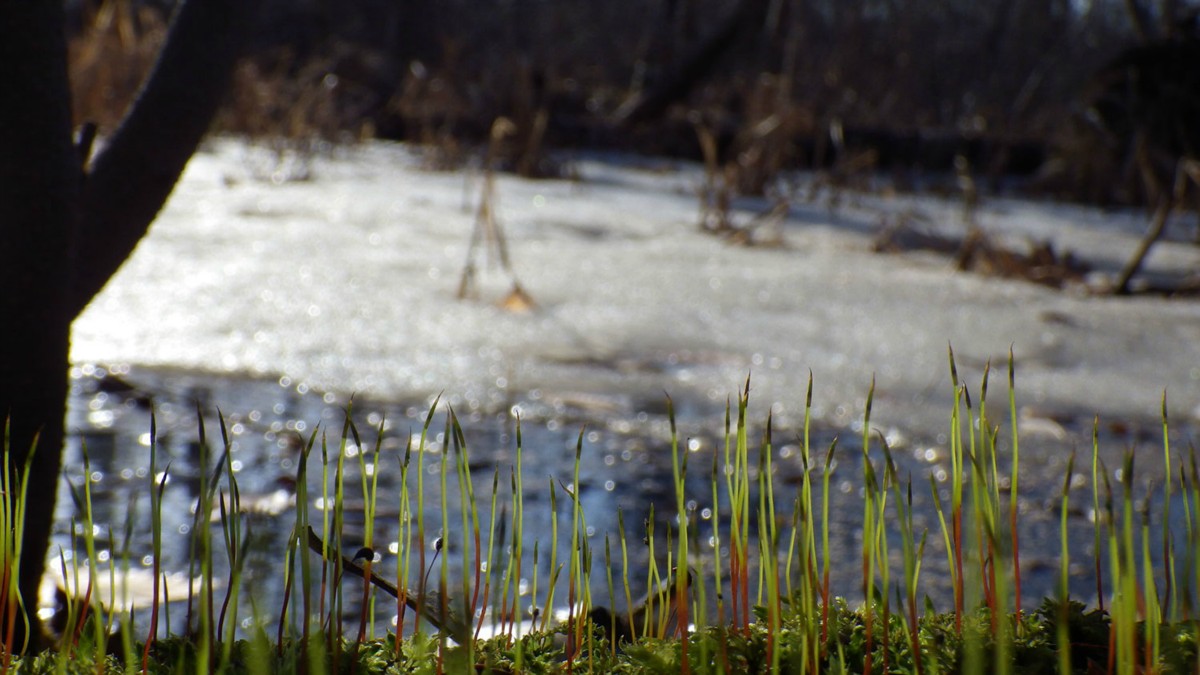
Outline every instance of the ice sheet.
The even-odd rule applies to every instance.
[[[913,212],[939,229],[961,229],[961,207],[954,199],[876,193],[795,202],[785,222],[783,247],[740,247],[699,231],[696,194],[704,175],[695,164],[627,156],[585,156],[569,159],[573,179],[532,181],[501,174],[496,180],[496,218],[505,231],[516,274],[539,308],[528,314],[500,309],[510,279],[495,265],[481,267],[479,300],[455,299],[482,186],[478,174],[426,171],[414,149],[375,142],[315,158],[307,181],[274,174],[269,155],[232,140],[218,140],[194,158],[173,197],[133,256],[74,325],[73,360],[286,376],[315,388],[399,399],[446,393],[463,406],[495,409],[536,390],[539,400],[620,399],[632,406],[658,405],[666,391],[697,417],[717,412],[751,373],[754,399],[786,422],[800,418],[810,369],[818,421],[843,426],[859,418],[872,377],[876,378],[875,424],[930,436],[946,428],[952,393],[946,351],[953,344],[964,379],[975,384],[987,359],[997,366],[992,391],[1005,396],[1003,368],[1010,345],[1016,358],[1019,405],[1032,420],[1095,414],[1118,419],[1155,420],[1164,388],[1177,421],[1200,418],[1200,304],[1191,300],[1099,297],[958,272],[949,260],[926,254],[881,255],[870,251],[870,239],[886,219]],[[1145,228],[1145,214],[986,197],[977,215],[987,232],[1009,239],[1047,239],[1106,272],[1115,271]],[[1147,265],[1153,271],[1196,270],[1200,249],[1183,240],[1189,222],[1179,221],[1172,241],[1159,244]],[[748,199],[740,207],[766,208]]]

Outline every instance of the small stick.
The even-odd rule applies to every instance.
[[[404,595],[405,604],[438,629],[445,632],[449,637],[459,644],[465,644],[472,639],[471,626],[448,610],[443,617],[442,610],[443,605],[436,590],[429,590],[422,596],[409,590]],[[397,586],[370,570],[369,575],[370,583],[395,598],[401,597]],[[343,554],[340,558],[342,570],[363,579],[368,578],[368,571]],[[315,552],[330,551],[310,525],[308,531],[308,547]]]

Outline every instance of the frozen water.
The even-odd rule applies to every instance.
[[[914,213],[937,228],[961,228],[960,205],[935,198],[853,193],[831,207],[823,200],[795,204],[784,224],[784,247],[737,247],[697,230],[700,169],[692,164],[632,157],[576,158],[573,180],[528,180],[498,175],[496,217],[506,232],[517,276],[539,307],[528,315],[499,308],[509,280],[495,265],[481,270],[481,300],[454,299],[480,192],[479,175],[422,171],[419,157],[406,147],[375,142],[317,158],[309,180],[269,180],[261,151],[221,139],[194,158],[168,206],[130,260],[74,326],[73,360],[195,368],[230,373],[283,374],[316,388],[399,399],[449,392],[474,407],[496,407],[535,388],[545,400],[582,400],[599,395],[646,405],[668,392],[698,414],[717,411],[751,372],[754,398],[787,422],[801,414],[809,369],[815,378],[814,401],[819,420],[837,427],[859,418],[872,376],[878,381],[873,421],[931,436],[945,429],[952,392],[945,349],[953,343],[964,378],[975,383],[986,360],[1003,367],[1011,344],[1016,356],[1019,404],[1035,418],[1080,417],[1154,420],[1165,388],[1175,420],[1192,421],[1200,414],[1200,307],[1195,301],[1102,297],[956,272],[946,259],[923,254],[883,255],[870,252],[870,238],[886,219]],[[1008,199],[985,199],[977,217],[986,231],[1009,239],[1048,239],[1105,272],[1116,271],[1146,225],[1144,215]],[[1156,271],[1195,270],[1200,248],[1171,240],[1157,246],[1147,266]],[[994,377],[993,391],[1003,391],[1003,377]]]
[[[528,314],[500,308],[511,282],[495,265],[480,268],[480,299],[455,299],[482,186],[478,175],[423,171],[419,156],[404,146],[373,143],[317,157],[307,180],[287,180],[266,152],[224,139],[194,157],[173,198],[133,256],[75,325],[72,358],[77,362],[149,367],[160,427],[182,472],[194,458],[191,395],[213,389],[231,422],[247,492],[273,493],[293,458],[272,422],[340,424],[334,403],[353,393],[399,405],[374,411],[396,424],[394,445],[426,412],[416,402],[444,392],[479,434],[470,443],[481,468],[511,460],[510,423],[493,414],[515,406],[528,411],[526,441],[539,476],[569,476],[576,432],[559,427],[558,410],[609,422],[584,453],[588,523],[609,534],[619,507],[637,524],[655,501],[660,519],[675,509],[662,435],[663,393],[671,393],[685,424],[703,427],[691,439],[711,451],[726,401],[752,372],[754,422],[770,409],[783,425],[799,422],[811,369],[820,451],[835,432],[855,429],[873,376],[877,384],[872,423],[887,435],[905,471],[948,479],[945,441],[952,396],[946,350],[953,343],[961,376],[976,390],[984,364],[992,360],[992,401],[1006,396],[1003,366],[1013,348],[1023,437],[1021,502],[1024,562],[1043,572],[1024,579],[1031,598],[1054,590],[1058,537],[1054,501],[1070,449],[1086,450],[1093,414],[1119,424],[1105,442],[1111,467],[1125,447],[1148,449],[1155,461],[1139,464],[1139,479],[1161,473],[1161,439],[1154,438],[1162,392],[1168,390],[1173,424],[1189,433],[1200,414],[1200,307],[1197,301],[1106,297],[957,272],[948,258],[918,253],[887,255],[871,252],[872,237],[885,223],[908,217],[944,232],[963,232],[961,204],[933,197],[849,192],[793,203],[779,247],[739,247],[699,231],[696,192],[705,177],[698,166],[668,160],[590,155],[571,160],[575,180],[496,178],[497,218],[506,233],[517,276],[539,307]],[[1008,241],[1049,240],[1109,275],[1118,270],[1145,226],[1144,214],[988,197],[975,215],[988,233]],[[841,454],[833,494],[834,556],[854,555],[861,529],[855,452]],[[1146,264],[1153,274],[1192,272],[1200,256],[1182,219]],[[144,410],[100,393],[75,403],[76,421],[106,414],[136,439],[145,435]],[[103,428],[87,440],[94,459],[108,446],[113,477],[145,463],[143,446],[106,437]],[[778,484],[794,486],[802,469],[791,436],[778,445]],[[949,577],[936,535],[925,558],[934,586]],[[140,481],[113,478],[114,509],[127,503],[120,490],[147,492]],[[927,499],[917,494],[919,526],[936,530]],[[693,471],[689,493],[708,499],[707,475]],[[1091,526],[1078,526],[1071,547],[1080,552],[1091,542]],[[277,576],[277,559],[268,559],[261,577],[264,590]],[[835,578],[836,593],[855,593],[857,581]],[[266,376],[272,385],[220,374]],[[763,203],[744,199],[738,206],[763,211]]]

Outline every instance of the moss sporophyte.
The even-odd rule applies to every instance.
[[[1077,474],[1073,454],[1052,503],[1060,541],[1047,564],[1056,567],[1054,593],[1032,604],[1025,591],[1019,510],[1030,497],[1019,490],[1018,412],[1013,367],[1008,368],[1007,437],[987,404],[988,366],[977,391],[961,381],[951,352],[952,407],[946,436],[948,471],[915,480],[885,435],[870,427],[875,386],[865,396],[860,451],[848,453],[836,438],[823,448],[811,447],[810,414],[781,451],[771,415],[752,433],[748,384],[726,408],[725,425],[709,456],[680,436],[668,401],[672,504],[658,513],[649,502],[639,529],[628,528],[623,508],[616,515],[616,531],[596,532],[587,519],[586,433],[578,435],[571,474],[527,486],[521,420],[515,419],[513,465],[492,467],[489,480],[475,485],[467,435],[451,409],[440,434],[432,432],[437,402],[405,443],[389,442],[381,420],[372,440],[362,438],[349,408],[337,439],[317,428],[305,441],[295,464],[295,506],[285,550],[273,553],[283,566],[283,597],[257,596],[246,576],[262,521],[246,515],[225,418],[216,452],[200,424],[196,481],[172,481],[184,471],[162,461],[153,417],[149,442],[150,550],[142,560],[152,581],[144,601],[121,600],[137,566],[109,547],[116,539],[109,524],[97,524],[89,481],[72,482],[81,555],[59,554],[56,649],[20,657],[21,644],[5,643],[6,667],[25,672],[194,672],[545,672],[949,672],[1076,673],[1195,672],[1198,662],[1195,611],[1200,580],[1200,478],[1194,448],[1182,453],[1171,445],[1164,398],[1162,419],[1164,478],[1145,490],[1136,487],[1134,455],[1127,452],[1116,472],[1105,464],[1096,422],[1089,475]],[[163,512],[187,488],[194,507],[187,561],[164,558]],[[20,468],[4,462],[0,517],[14,533],[26,504]],[[385,545],[376,540],[372,523],[383,522],[379,475],[390,470],[400,473],[396,527]],[[831,532],[831,492],[858,493],[862,515],[856,532]],[[788,503],[775,504],[783,462],[799,462]],[[1096,591],[1088,606],[1071,597],[1070,586],[1086,574]],[[859,581],[841,589],[832,582],[851,559]],[[7,580],[17,573],[10,536],[3,558]],[[0,593],[11,619],[18,596]],[[136,539],[130,513],[125,540]],[[811,375],[805,409],[813,407]],[[1085,499],[1071,493],[1091,484]],[[929,565],[941,570],[930,584]]]

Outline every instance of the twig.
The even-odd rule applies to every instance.
[[[465,644],[472,639],[471,626],[459,616],[448,609],[450,603],[443,603],[437,591],[432,589],[420,595],[407,589],[403,599],[406,605],[416,611],[419,615],[459,644]],[[371,571],[369,575],[370,583],[398,600],[400,595],[396,585]],[[340,559],[342,570],[363,579],[367,578],[368,572],[344,555],[340,555]],[[331,552],[310,525],[308,531],[308,547],[316,553]],[[443,607],[447,608],[443,615]]]

